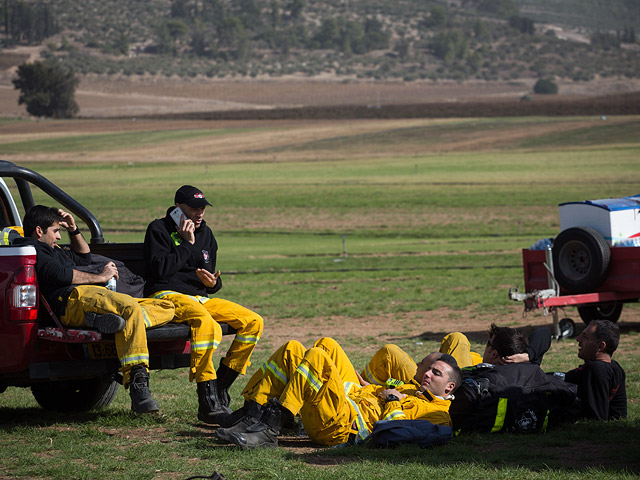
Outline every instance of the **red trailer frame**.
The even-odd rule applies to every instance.
[[[572,294],[562,289],[555,279],[554,275],[551,246],[545,250],[536,250],[522,249],[523,260],[525,293],[520,293],[517,288],[509,290],[509,295],[512,300],[524,302],[525,312],[541,308],[544,315],[553,314],[555,338],[562,338],[573,334],[573,322],[569,319],[558,320],[558,309],[568,306],[574,306],[597,305],[612,302],[631,302],[640,300],[640,247],[610,247],[611,257],[606,279],[603,284],[593,292],[580,294]]]

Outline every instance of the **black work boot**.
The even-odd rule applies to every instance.
[[[218,428],[214,434],[215,437],[226,442],[231,442],[231,433],[244,432],[250,426],[258,422],[262,415],[265,407],[253,401],[246,401],[243,407],[226,416],[225,423],[229,424],[223,428]],[[231,417],[237,417],[233,423],[229,423],[234,419]],[[222,420],[218,423],[222,425]]]
[[[198,419],[203,422],[209,424],[216,424],[217,422],[215,418],[217,415],[224,414],[230,414],[231,410],[227,407],[222,405],[219,399],[216,380],[208,380],[210,381],[198,382],[197,385],[197,390],[199,406],[198,411]]]
[[[129,392],[131,399],[131,410],[139,414],[156,412],[159,410],[159,406],[156,401],[152,398],[149,386],[149,374],[145,366],[141,365],[137,365],[132,368],[130,373]]]
[[[216,373],[217,379],[218,396],[222,405],[225,407],[229,407],[230,403],[230,397],[228,390],[236,379],[239,373],[225,365],[221,361],[218,369]]]
[[[99,314],[95,312],[86,312],[84,317],[85,325],[92,328],[95,328],[103,333],[109,334],[121,331],[125,328],[125,322],[124,318],[116,314],[111,313]]]
[[[229,435],[231,442],[244,449],[250,449],[260,447],[278,447],[278,441],[277,437],[284,423],[293,419],[293,414],[283,407],[277,398],[273,398],[267,404],[259,421],[250,426],[243,432],[236,432]]]

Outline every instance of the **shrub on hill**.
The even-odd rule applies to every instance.
[[[558,87],[556,83],[551,80],[547,79],[539,79],[534,86],[534,92],[537,94],[558,94]]]

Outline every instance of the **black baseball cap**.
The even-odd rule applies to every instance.
[[[199,208],[203,207],[207,205],[211,205],[206,199],[203,193],[197,188],[193,186],[189,185],[184,185],[176,191],[174,202],[177,204],[185,204],[192,208]]]

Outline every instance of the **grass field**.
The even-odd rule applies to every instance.
[[[480,352],[490,322],[527,329],[552,322],[537,311],[522,319],[522,307],[506,299],[509,286],[522,285],[521,250],[541,238],[557,235],[559,202],[640,194],[640,117],[563,118],[466,119],[329,122],[138,122],[133,128],[122,122],[63,121],[43,123],[12,121],[0,122],[0,157],[41,172],[90,209],[102,223],[108,241],[142,241],[147,222],[164,214],[178,186],[188,183],[200,186],[214,205],[206,214],[220,245],[218,264],[224,276],[223,296],[257,311],[266,319],[265,333],[254,355],[251,374],[284,339],[295,338],[308,345],[321,335],[337,337],[357,366],[362,366],[381,344],[395,342],[417,359],[426,352],[436,350],[443,333],[462,330]],[[66,415],[42,412],[26,389],[10,388],[0,395],[0,478],[135,478],[176,479],[221,472],[229,478],[293,479],[419,477],[512,478],[637,478],[640,473],[640,335],[640,311],[634,304],[626,306],[620,322],[623,334],[616,357],[628,374],[629,420],[606,423],[584,422],[536,436],[473,435],[456,438],[447,446],[431,450],[406,448],[390,451],[317,448],[304,438],[286,437],[277,451],[241,452],[213,442],[213,429],[197,422],[195,386],[188,384],[186,371],[152,372],[152,389],[163,413],[142,418],[130,414],[128,394],[121,389],[114,403],[103,411]],[[542,367],[548,371],[563,371],[578,365],[574,340],[555,341]],[[238,395],[244,382],[241,378],[233,388]],[[42,193],[35,192],[36,201],[48,202]],[[580,323],[575,310],[565,312]]]

